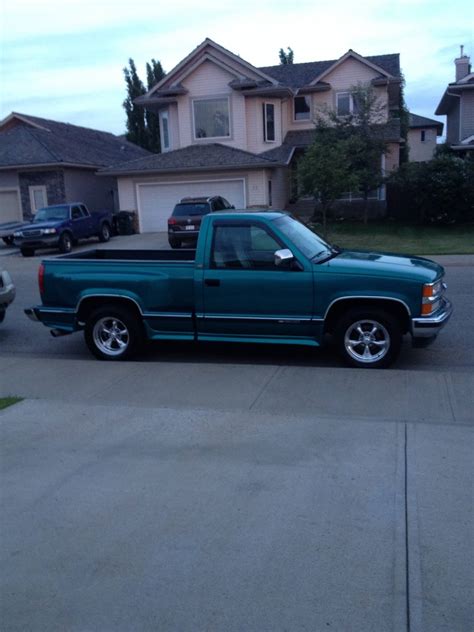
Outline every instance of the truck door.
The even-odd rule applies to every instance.
[[[287,338],[297,342],[299,338],[310,337],[310,327],[313,305],[313,290],[312,269],[308,262],[294,261],[280,267],[275,264],[274,252],[286,247],[272,232],[266,223],[250,220],[223,220],[213,222],[213,232],[209,258],[202,275],[202,313],[197,312],[197,326],[199,339],[253,338],[276,339]]]
[[[89,236],[89,224],[90,218],[87,216],[85,216],[80,206],[72,206],[71,211],[71,216],[73,232],[75,239],[79,239],[84,238]]]

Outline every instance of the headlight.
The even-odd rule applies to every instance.
[[[50,235],[58,233],[56,232],[58,231],[54,228],[45,228],[47,229],[43,229],[43,231],[42,231],[44,235]]]
[[[20,231],[16,231],[18,232],[14,232],[13,235],[14,238],[19,238],[23,236],[22,232]]]
[[[424,284],[422,294],[422,303],[421,314],[424,316],[428,316],[435,312],[440,306],[440,298],[446,286],[441,278],[440,280],[434,283]]]

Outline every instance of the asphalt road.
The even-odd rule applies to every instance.
[[[55,255],[54,251],[30,258],[24,258],[16,251],[0,245],[0,263],[11,273],[17,288],[17,297],[15,302],[8,310],[6,319],[0,329],[0,348],[3,353],[39,358],[57,357],[75,359],[87,359],[91,358],[80,333],[56,339],[51,338],[48,329],[27,319],[22,310],[40,302],[37,286],[37,271],[41,259],[50,254]],[[454,305],[455,311],[453,317],[433,345],[425,349],[412,349],[410,336],[406,336],[403,350],[394,368],[404,370],[453,371],[471,371],[474,367],[474,338],[472,334],[474,322],[474,256],[471,265],[466,265],[466,258],[453,259],[446,265],[445,258],[440,257],[439,261],[446,266],[446,280],[448,284],[448,295]],[[146,362],[181,362],[281,365],[311,367],[340,367],[341,363],[332,348],[310,349],[299,347],[252,345],[171,343],[150,343],[140,359]],[[80,249],[102,247],[113,248],[134,247],[143,242],[148,247],[168,248],[165,233],[149,236],[118,237],[103,245],[92,240]]]

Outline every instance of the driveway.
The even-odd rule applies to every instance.
[[[40,257],[26,259],[11,253],[1,259],[16,281],[19,294],[0,330],[0,395],[18,394],[26,400],[0,413],[2,535],[0,545],[2,564],[0,619],[5,630],[209,630],[222,631],[344,630],[463,632],[472,627],[473,544],[472,487],[473,361],[472,344],[473,258],[453,258],[446,263],[449,291],[457,312],[432,348],[414,351],[406,344],[396,368],[386,371],[343,369],[330,351],[233,346],[152,345],[138,362],[105,364],[90,358],[80,334],[53,340],[45,328],[26,319],[21,310],[37,301],[36,270]],[[165,246],[166,235],[123,237],[102,247]]]

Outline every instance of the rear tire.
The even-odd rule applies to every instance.
[[[100,242],[104,243],[109,241],[111,236],[111,229],[108,223],[104,222],[101,227],[98,237]]]
[[[391,314],[382,310],[372,309],[352,309],[341,318],[336,326],[335,337],[339,352],[343,359],[349,366],[361,368],[385,368],[391,365],[399,355],[402,342],[402,336],[400,324],[396,318]]]
[[[7,236],[2,238],[4,243],[8,246],[9,246],[13,245],[14,241],[14,240],[13,236]]]
[[[33,248],[29,248],[23,247],[20,249],[22,256],[27,257],[33,256],[35,251]]]
[[[130,359],[138,352],[143,343],[144,337],[142,327],[135,314],[128,308],[117,305],[111,305],[102,307],[92,312],[86,322],[84,333],[85,340],[89,349],[97,359],[109,361]]]
[[[71,252],[73,245],[73,241],[71,236],[67,231],[60,236],[59,243],[59,248],[60,252],[65,254]]]
[[[170,248],[177,249],[181,247],[181,241],[179,240],[174,239],[170,238],[169,241]]]

